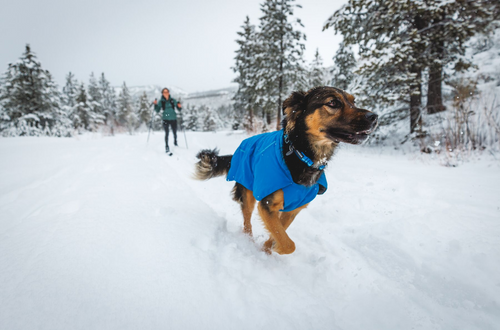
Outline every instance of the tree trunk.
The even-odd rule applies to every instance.
[[[440,24],[444,19],[444,11],[440,18],[434,21],[433,24],[437,26],[437,31],[434,32],[435,37],[431,46],[431,55],[434,62],[430,65],[429,70],[427,102],[427,112],[431,114],[443,111],[446,109],[443,104],[442,95],[442,83],[444,51],[444,40],[442,40],[442,27]]]
[[[410,72],[416,75],[415,81],[410,84],[410,133],[418,132],[416,133],[422,132],[422,127],[421,104],[421,77],[422,71],[420,67],[413,65]]]
[[[248,131],[253,132],[254,130],[254,120],[253,109],[248,108],[248,115],[249,121],[247,127],[248,127]]]
[[[410,73],[414,76],[414,80],[409,83],[410,92],[410,133],[417,133],[418,136],[422,131],[422,118],[421,114],[422,110],[422,101],[421,103],[422,91],[421,81],[422,75],[422,67],[417,63],[419,62],[414,62],[410,68]],[[414,27],[419,31],[423,29],[426,25],[426,20],[418,13],[414,18]],[[413,59],[419,59],[422,54],[423,50],[417,46],[419,45],[414,45],[414,50]]]
[[[280,18],[281,22],[280,34],[281,32],[280,43],[280,52],[279,73],[280,71],[279,83],[278,100],[277,119],[276,130],[281,130],[281,121],[282,105],[283,81],[283,75],[284,77],[283,68],[283,57],[285,56],[284,41],[284,31],[281,29],[284,25],[284,16],[283,9],[284,5],[282,0],[281,3],[281,14]]]
[[[277,117],[277,121],[276,130],[280,130],[281,128],[281,122],[282,104],[282,92],[283,78],[284,77],[280,76],[279,83],[279,89],[278,102]],[[282,60],[280,63],[280,68],[282,68]]]
[[[445,106],[443,105],[442,94],[442,65],[435,65],[430,67],[429,74],[428,88],[427,101],[427,110],[429,114],[437,113],[446,110]]]

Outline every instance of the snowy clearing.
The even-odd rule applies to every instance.
[[[222,155],[232,153],[246,135],[242,133],[189,133],[187,150],[182,132],[172,158],[164,154],[163,133],[155,133],[146,145],[147,135],[104,137],[96,134],[73,138],[0,138],[0,329],[11,329],[284,329],[500,329],[500,162],[488,158],[451,169],[401,155],[360,147],[346,147],[337,152],[326,172],[330,188],[298,216],[288,231],[297,248],[295,253],[285,256],[264,254],[259,248],[267,236],[258,219],[254,218],[254,242],[241,233],[242,219],[238,205],[229,198],[233,183],[220,178],[201,183],[190,179],[198,149],[219,146]]]

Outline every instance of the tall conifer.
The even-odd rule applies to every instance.
[[[117,103],[116,98],[116,94],[114,88],[112,88],[109,81],[105,77],[104,73],[102,73],[98,83],[99,87],[102,97],[102,114],[104,115],[105,119],[104,119],[107,126],[110,127],[111,132],[112,136],[114,133],[114,129],[116,122]]]
[[[397,102],[407,103],[410,115],[410,132],[422,133],[422,84],[424,80],[424,73],[429,73],[427,107],[430,113],[443,110],[441,91],[443,76],[443,70],[446,65],[451,66],[453,71],[460,71],[468,68],[471,64],[461,58],[465,51],[465,42],[475,33],[485,31],[498,14],[499,1],[482,0],[474,1],[462,0],[452,1],[430,0],[421,1],[405,0],[392,1],[388,0],[349,0],[347,4],[333,14],[326,24],[325,29],[331,26],[343,35],[345,45],[357,45],[361,64],[356,73],[363,77],[364,86],[360,85],[363,91],[365,103],[390,104]]]
[[[333,77],[331,82],[332,86],[345,90],[349,90],[349,85],[353,82],[354,78],[354,71],[356,68],[356,60],[353,52],[351,46],[345,45],[345,43],[341,42],[337,51],[334,57],[334,66],[331,73],[332,73]]]
[[[136,113],[132,98],[130,94],[129,90],[125,82],[124,82],[120,93],[118,97],[117,108],[117,115],[116,113],[117,120],[120,125],[125,126],[128,130],[131,135],[134,128],[138,121],[138,117]]]
[[[17,62],[9,64],[7,71],[2,78],[2,82],[0,90],[0,102],[2,105],[2,114],[0,117],[0,130],[6,135],[33,135],[50,134],[50,128],[58,121],[60,106],[60,94],[49,72],[43,69],[35,54],[31,50],[30,46],[26,44],[26,49],[23,55]]]
[[[294,4],[295,0],[266,0],[261,6],[261,10],[263,15],[260,19],[260,25],[259,42],[262,46],[262,51],[258,55],[258,69],[257,76],[260,82],[263,96],[262,102],[266,115],[266,120],[267,124],[271,123],[272,112],[277,114],[277,129],[280,129],[281,125],[282,104],[286,96],[294,86],[295,83],[298,79],[297,74],[303,70],[303,56],[305,35],[296,28],[303,25],[298,18],[294,19],[294,9],[301,6]]]
[[[319,86],[323,86],[327,83],[326,81],[324,69],[323,62],[318,49],[316,49],[315,56],[312,62],[308,65],[307,74],[307,86],[306,90]]]
[[[99,87],[97,79],[95,77],[94,73],[92,72],[89,79],[88,90],[88,97],[89,97],[88,101],[90,108],[91,106],[92,112],[96,115],[100,115],[104,117],[104,112],[102,104],[103,100],[103,97],[101,88]]]
[[[72,109],[70,113],[70,118],[72,121],[74,128],[78,130],[79,133],[83,133],[83,131],[90,129],[91,123],[92,122],[91,117],[91,109],[88,103],[88,97],[87,92],[83,83],[81,83],[78,89],[78,93],[75,105]]]
[[[148,97],[145,91],[144,91],[138,101],[138,107],[137,105],[138,112],[139,124],[140,124],[144,123],[147,127],[149,125],[151,121],[152,109],[149,102]]]
[[[68,108],[68,111],[76,105],[76,99],[78,95],[78,82],[72,72],[69,72],[67,76],[66,77],[66,83],[62,91],[62,104],[63,106]]]
[[[236,119],[246,117],[248,122],[243,124],[248,128],[252,127],[253,118],[258,112],[258,98],[259,92],[258,88],[259,84],[257,75],[256,74],[258,66],[257,59],[257,54],[261,52],[260,46],[257,42],[257,33],[254,25],[250,24],[250,18],[247,16],[241,31],[236,33],[241,37],[235,41],[239,44],[239,48],[236,52],[235,65],[232,69],[237,75],[233,82],[238,83],[238,89],[233,98],[234,102],[235,115]]]

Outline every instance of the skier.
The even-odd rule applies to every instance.
[[[159,103],[156,99],[153,103],[155,106],[154,110],[159,114],[160,109],[163,110],[162,117],[163,121],[163,125],[165,132],[165,143],[166,153],[170,153],[170,150],[168,142],[169,132],[169,125],[172,129],[174,140],[174,145],[177,146],[177,116],[175,110],[176,107],[180,112],[182,109],[182,105],[174,99],[170,97],[169,88],[162,88],[162,96]]]

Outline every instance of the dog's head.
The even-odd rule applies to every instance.
[[[301,127],[308,135],[311,143],[316,144],[327,144],[343,142],[353,144],[358,144],[366,140],[369,134],[376,128],[378,121],[378,116],[374,113],[367,110],[356,107],[354,103],[354,97],[342,90],[332,87],[323,86],[314,88],[307,92],[294,92],[283,104],[284,115],[285,113],[284,126],[285,131],[289,134],[294,131],[296,127]]]

